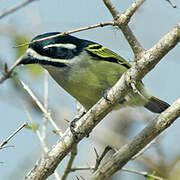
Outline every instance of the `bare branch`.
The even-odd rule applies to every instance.
[[[153,175],[146,172],[139,171],[127,168],[122,168],[121,170],[132,173],[136,174],[141,175],[147,178],[153,178],[155,180],[165,180],[165,179],[158,176]]]
[[[37,129],[35,132],[40,142],[42,149],[44,153],[44,154],[48,152],[48,148],[45,141],[44,140],[44,139],[41,135],[40,131]],[[29,120],[30,120],[31,124],[33,124],[34,123],[32,118],[27,108],[25,106],[24,108],[26,113]],[[55,169],[54,174],[56,178],[56,180],[60,180],[59,174],[58,174],[56,170]]]
[[[17,48],[22,47],[28,45],[32,43],[39,42],[47,40],[58,37],[64,35],[66,35],[78,32],[87,30],[99,27],[102,27],[110,25],[114,26],[114,22],[112,21],[107,21],[109,22],[104,22],[97,24],[84,27],[76,29],[62,33],[61,33],[54,35],[44,38],[38,39],[40,40],[35,40],[32,42],[25,43],[20,45],[14,46],[14,48]],[[22,55],[9,69],[8,71],[6,63],[5,66],[4,70],[3,75],[0,79],[0,84],[4,82],[7,79],[11,77],[12,77],[13,73],[13,71],[15,68],[19,63],[23,57]]]
[[[122,32],[124,35],[126,39],[131,47],[131,48],[133,51],[135,58],[134,60],[136,61],[141,58],[141,57],[145,51],[145,50],[140,43],[136,38],[135,36],[128,25],[124,26],[118,25],[118,22],[117,25],[122,31]]]
[[[141,152],[140,150],[136,155],[131,158],[133,160],[134,160],[140,156],[146,152],[144,151],[147,151],[152,145],[153,144],[156,142],[156,138],[154,139],[142,149],[141,148]]]
[[[116,25],[121,29],[123,33],[130,45],[133,51],[135,56],[135,60],[140,59],[141,55],[143,54],[145,50],[144,49],[138,41],[132,32],[128,25],[128,24],[130,20],[133,15],[144,2],[146,0],[137,0],[133,3],[129,9],[127,9],[125,13],[121,14],[116,14],[117,10],[114,10],[112,3],[111,4],[110,0],[104,0],[104,2],[107,7],[110,11],[113,17],[114,17],[115,25]]]
[[[46,144],[43,140],[43,138],[42,138],[39,130],[37,130],[39,129],[35,130],[35,132],[40,142],[43,152],[46,153],[48,152],[48,149]],[[28,118],[32,125],[33,123],[34,125],[34,122],[26,106],[24,106],[24,109],[26,114]]]
[[[93,175],[90,179],[92,180],[96,179],[97,180],[110,177],[113,174],[119,170],[136,154],[163,131],[173,123],[176,118],[180,116],[180,98],[172,104],[169,108],[159,115],[159,117],[155,118],[147,127],[136,136],[135,136],[131,142],[125,145],[117,152],[111,157],[109,161],[104,162]]]
[[[112,148],[110,146],[106,146],[103,152],[99,158],[99,156],[95,148],[94,148],[96,155],[96,163],[94,168],[93,171],[96,171],[98,168],[101,162],[106,155]]]
[[[101,27],[107,26],[111,25],[114,26],[114,22],[113,21],[109,21],[107,22],[103,22],[101,23],[88,26],[76,29],[65,32],[50,36],[36,40],[32,41],[32,42],[19,45],[15,46],[15,48],[22,47],[30,44],[33,43],[39,42],[47,40],[54,38],[56,38],[60,36],[67,35],[78,32],[87,30],[96,28]]]
[[[72,173],[71,168],[72,166],[74,161],[77,154],[77,145],[75,145],[72,150],[71,152],[70,159],[69,160],[66,168],[61,179],[62,180],[68,179],[67,178],[68,175],[71,171]]]
[[[0,85],[2,83],[7,79],[11,77],[12,77],[14,72],[13,71],[15,68],[20,62],[23,58],[25,56],[22,56],[18,58],[12,66],[8,69],[7,64],[5,64],[4,69],[3,75],[0,79]]]
[[[47,112],[47,111],[42,104],[34,94],[30,88],[22,81],[20,81],[23,86],[24,90],[25,89],[35,102],[44,114],[44,115],[50,122],[55,129],[57,133],[61,136],[62,136],[62,132],[61,131],[52,118],[49,112]]]
[[[0,149],[6,144],[7,144],[9,140],[13,137],[21,130],[26,126],[28,125],[26,121],[25,123],[24,123],[16,130],[7,138],[4,140],[3,141],[0,145]]]
[[[93,170],[95,168],[93,167],[75,167],[71,168],[72,173],[73,172],[76,171],[80,171],[83,170],[81,171],[88,170]]]
[[[166,0],[173,8],[177,8],[177,6],[171,1],[170,0]]]
[[[150,177],[155,179],[156,180],[165,180],[165,179],[158,176],[153,175],[146,172],[139,171],[132,169],[127,168],[123,168],[120,170],[124,171],[136,174],[141,175],[147,178],[151,178]],[[92,170],[93,169],[94,171],[94,167],[74,167],[70,170],[74,172],[75,171],[81,171]]]
[[[104,22],[98,24],[92,25],[89,26],[76,29],[62,33],[51,36],[37,40],[35,40],[31,43],[39,42],[50,39],[58,37],[64,35],[66,35],[78,32],[87,30],[96,28],[101,27],[112,25],[114,25],[114,22],[112,21],[108,21],[110,22],[106,22],[102,23]]]
[[[48,78],[49,74],[48,73],[45,69],[44,72],[44,107],[48,113],[48,83],[49,85]],[[42,138],[45,143],[46,140],[46,131],[47,123],[47,119],[44,115],[43,117],[42,126]]]
[[[36,0],[26,0],[22,2],[17,5],[15,5],[15,6],[5,10],[1,13],[0,14],[0,19],[1,19],[7,15],[12,13],[25,6],[34,1]]]
[[[111,13],[114,19],[116,19],[119,14],[118,10],[117,10],[110,0],[103,0],[104,2],[104,3]]]
[[[132,3],[131,7],[127,9],[125,13],[124,14],[127,19],[126,18],[126,23],[130,21],[130,19],[134,14],[141,6],[145,1],[146,0],[137,0],[133,3]]]

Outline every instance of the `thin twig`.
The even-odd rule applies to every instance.
[[[48,75],[49,77],[48,71],[44,70],[45,75],[43,76],[45,76],[44,81],[44,106],[47,112],[48,112],[48,92],[49,94],[48,88],[49,84],[49,80]],[[42,137],[42,141],[46,146],[46,133],[47,123],[47,119],[44,115],[43,117],[42,126],[42,132],[41,139]],[[56,180],[60,180],[60,177],[56,169],[54,172],[54,177],[55,175]]]
[[[6,16],[7,15],[12,13],[25,6],[34,1],[36,0],[26,0],[22,2],[17,5],[15,5],[15,6],[5,10],[1,13],[0,14],[0,19]]]
[[[75,159],[75,157],[77,154],[77,145],[75,145],[72,150],[71,152],[70,159],[69,160],[66,168],[61,179],[61,180],[65,180],[70,172],[71,172],[71,168]]]
[[[133,33],[128,25],[124,26],[120,26],[119,24],[119,28],[121,28],[122,32],[124,35],[126,39],[131,47],[131,49],[132,49],[135,56],[135,59],[134,60],[136,61],[141,58],[145,51],[145,50],[135,36],[134,33]]]
[[[136,174],[141,175],[147,178],[152,178],[156,180],[166,180],[164,178],[150,174],[146,172],[139,171],[127,168],[122,168],[121,170],[132,173]]]
[[[171,1],[170,0],[166,0],[173,8],[177,8],[177,6]]]
[[[94,151],[96,156],[96,159],[99,159],[99,155],[95,147],[94,147]],[[97,160],[96,160],[97,161]]]
[[[46,144],[43,140],[43,138],[42,138],[39,130],[37,130],[39,129],[35,130],[35,132],[40,142],[42,149],[44,153],[44,154],[48,152],[48,149]],[[24,110],[31,124],[34,124],[34,122],[31,115],[28,110],[26,106],[24,106]]]
[[[41,135],[40,131],[37,129],[35,132],[40,142],[42,149],[45,155],[48,151],[48,148],[46,144],[46,143]],[[24,106],[25,113],[26,111],[27,116],[31,123],[32,125],[34,123],[32,117],[29,112],[27,108],[25,107]],[[56,178],[56,180],[60,180],[60,177],[58,173],[57,174],[57,169],[56,171],[55,169],[54,174]]]
[[[25,56],[20,56],[10,68],[8,70],[7,64],[4,65],[4,71],[2,77],[0,79],[0,85],[2,83],[7,79],[11,77],[12,77],[14,72],[13,71],[15,68],[20,62],[23,58]]]
[[[71,168],[72,173],[73,172],[75,171],[79,171],[84,170],[82,171],[87,170],[94,170],[94,167],[75,167]]]
[[[49,84],[48,79],[48,73],[45,69],[44,72],[44,107],[48,113],[48,82]],[[42,138],[45,143],[46,140],[46,131],[47,123],[47,119],[44,115],[43,117],[42,126]]]
[[[96,156],[96,162],[94,170],[94,172],[97,170],[101,162],[105,156],[112,148],[110,146],[106,146],[103,152],[99,158],[99,156],[96,149],[94,147],[94,149]]]
[[[144,49],[138,41],[129,27],[128,24],[130,20],[130,19],[137,10],[143,3],[146,0],[138,0],[131,5],[131,6],[125,13],[121,14],[117,14],[115,8],[114,10],[113,5],[110,0],[104,0],[104,2],[106,6],[109,10],[114,18],[115,23],[114,25],[118,26],[122,31],[125,37],[129,43],[134,53],[135,57],[135,59],[140,59],[141,56],[144,51]],[[114,15],[115,14],[117,15]]]
[[[154,175],[150,174],[146,172],[139,171],[127,168],[123,168],[120,170],[124,171],[136,174],[141,175],[147,178],[149,178],[150,177],[155,179],[156,180],[166,180],[164,178]],[[93,169],[94,171],[95,167],[74,167],[72,168],[71,169],[72,172],[77,171],[81,171],[92,170]]]
[[[104,3],[111,13],[114,19],[116,19],[119,14],[118,10],[117,10],[113,4],[112,4],[110,0],[103,0],[104,2]]]
[[[13,137],[22,129],[29,124],[26,122],[24,123],[17,129],[7,138],[4,140],[3,141],[0,145],[0,149],[6,144],[7,144],[9,140]]]
[[[77,113],[77,117],[82,117],[82,115],[86,113],[86,109],[82,106],[81,105],[77,100],[75,100],[76,104]]]
[[[32,43],[39,42],[46,40],[47,40],[58,37],[63,35],[67,35],[78,32],[87,30],[99,27],[102,27],[110,25],[114,25],[114,22],[112,21],[107,22],[103,23],[104,22],[97,24],[88,26],[72,30],[62,33],[57,34],[55,35],[40,39],[32,41]]]
[[[49,112],[47,112],[47,111],[39,100],[34,94],[30,88],[22,81],[20,81],[24,89],[25,89],[35,102],[44,114],[44,115],[50,122],[55,129],[58,134],[62,137],[62,133],[61,131],[52,118]]]
[[[82,176],[80,176],[82,180],[87,180]]]
[[[87,180],[82,176],[80,176],[80,179],[78,176],[76,176],[77,180],[80,180],[81,177],[82,180]]]
[[[137,95],[141,96],[141,98],[146,100],[146,97],[137,89],[136,85],[137,83],[133,80],[132,79],[130,85],[134,93],[139,94]]]
[[[156,139],[158,138],[156,138],[153,140],[148,144],[140,151],[134,156],[130,159],[134,160],[139,157],[143,154],[144,154],[144,152],[148,150],[152,145],[156,143]]]
[[[16,48],[21,47],[34,43],[43,41],[59,37],[64,35],[68,35],[74,33],[87,30],[95,28],[107,26],[111,25],[114,26],[114,22],[113,21],[109,21],[107,22],[103,22],[101,23],[88,26],[76,29],[65,32],[50,36],[36,40],[33,41],[29,43],[25,43],[20,45],[14,46]]]
[[[133,3],[132,4],[126,11],[124,14],[126,16],[127,20],[125,21],[129,22],[131,18],[134,14],[141,6],[145,1],[146,0],[138,0]]]

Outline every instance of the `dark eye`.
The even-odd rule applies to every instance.
[[[40,53],[44,56],[47,56],[51,58],[62,59],[69,59],[73,58],[76,54],[75,52],[77,52],[73,49],[69,49],[65,47],[48,47],[46,48],[43,49],[43,52]]]
[[[60,57],[65,58],[67,55],[68,57],[69,51],[70,53],[69,49],[62,47],[57,49],[58,53],[58,54]]]
[[[43,49],[43,54],[46,56],[52,57],[54,54],[56,50],[52,47],[48,48]]]
[[[67,48],[61,47],[61,49],[60,47],[61,51],[67,52],[69,50]]]
[[[73,54],[72,50],[64,47],[58,47],[56,50],[56,58],[65,59],[69,59],[73,57],[73,56],[72,52]]]

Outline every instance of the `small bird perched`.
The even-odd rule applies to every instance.
[[[60,34],[59,32],[53,32],[36,36],[30,43],[25,55],[20,63],[25,65],[28,64],[38,64],[45,68],[57,83],[70,94],[75,98],[83,105],[86,110],[89,110],[102,96],[103,92],[110,88],[115,84],[125,71],[127,71],[132,66],[120,56],[112,51],[97,43],[90,41],[82,39],[69,35],[64,35],[41,41],[34,42],[43,38],[49,37],[53,35]],[[138,82],[136,87],[140,94],[137,93],[132,90],[124,97],[114,109],[118,109],[127,106],[143,106],[151,111],[156,113],[160,113],[169,107],[169,104],[155,97],[148,93],[142,82]]]

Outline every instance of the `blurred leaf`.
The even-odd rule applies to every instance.
[[[157,180],[151,176],[149,176],[148,175],[147,180]],[[154,170],[151,175],[156,175],[156,172]]]
[[[24,44],[30,42],[30,38],[26,36],[21,35],[17,35],[13,37],[13,42],[14,40],[13,44],[15,44],[15,46]],[[27,45],[25,46],[15,48],[17,54],[17,58],[18,57],[24,54],[27,49]]]
[[[40,76],[41,72],[42,74],[43,68],[41,66],[37,65],[29,65],[27,66],[30,72],[31,76],[35,78],[39,76]]]
[[[28,68],[31,76],[35,78],[39,76],[41,74],[42,70],[42,68],[40,66],[36,65],[28,65],[30,66],[25,66],[25,68]],[[13,44],[18,45],[22,45],[31,41],[29,37],[21,35],[17,35],[13,37],[13,42],[14,40]],[[24,54],[27,49],[27,45],[24,46],[16,48],[15,49],[17,56],[17,58],[22,55]]]
[[[169,179],[174,180],[179,180],[180,178],[180,156],[176,157],[176,158],[173,163],[173,167],[169,169],[172,169],[170,171],[170,175]]]
[[[27,125],[26,128],[31,130],[35,131],[39,128],[39,124],[32,123],[32,126]]]

